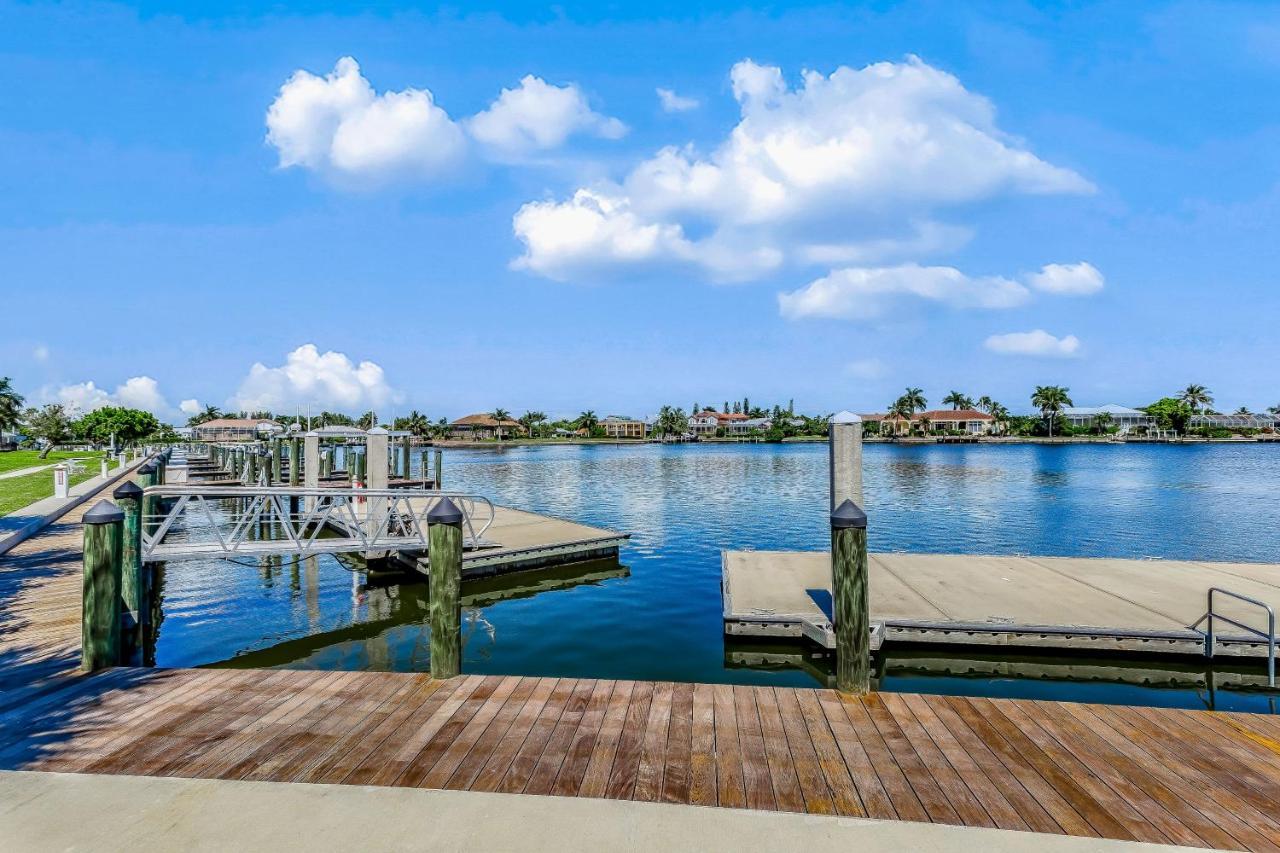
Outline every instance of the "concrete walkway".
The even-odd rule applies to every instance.
[[[259,782],[240,782],[0,771],[0,836],[7,851],[133,851],[151,849],[198,851],[379,851],[383,850],[554,851],[644,850],[691,851],[803,850],[807,853],[896,850],[999,853],[1028,850],[1062,853],[1186,850],[1191,848],[976,828],[604,800],[432,790]]]
[[[44,465],[38,465],[6,472],[0,474],[0,480],[15,478],[24,476],[53,468],[58,462],[54,461]]]
[[[107,486],[112,485],[145,460],[129,461],[124,467],[112,467],[105,478],[100,475],[71,487],[68,498],[48,497],[0,518],[0,555],[5,553],[19,543],[61,516],[67,511],[79,505]]]

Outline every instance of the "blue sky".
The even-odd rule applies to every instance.
[[[352,6],[225,4],[0,3],[0,270],[6,319],[0,366],[29,398],[142,404],[176,418],[180,402],[422,410],[434,418],[496,408],[637,413],[743,397],[816,411],[881,409],[909,383],[936,401],[952,387],[1024,410],[1033,384],[1067,384],[1078,404],[1142,404],[1194,381],[1211,387],[1221,409],[1280,403],[1274,360],[1280,220],[1280,7],[1256,3],[1090,4],[881,3],[751,11],[718,4],[598,4],[414,10],[380,3]]]

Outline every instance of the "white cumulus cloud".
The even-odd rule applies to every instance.
[[[658,87],[656,91],[661,106],[664,111],[670,113],[687,112],[698,108],[701,104],[698,99],[679,95],[671,89]]]
[[[1101,272],[1087,261],[1071,264],[1047,264],[1039,272],[1027,276],[1027,281],[1030,286],[1041,291],[1058,295],[1090,295],[1098,292],[1104,288],[1104,278]]]
[[[109,392],[91,380],[43,390],[41,396],[46,402],[57,402],[82,414],[108,406],[119,406],[147,411],[161,419],[166,419],[173,414],[173,410],[160,389],[156,380],[148,376],[138,376],[130,378],[115,388],[114,392]]]
[[[184,415],[193,416],[202,412],[205,408],[198,399],[191,398],[183,400],[179,403],[179,409]]]
[[[439,179],[452,173],[478,143],[481,152],[505,160],[561,146],[572,134],[585,133],[614,140],[628,131],[620,120],[594,112],[577,84],[557,86],[527,74],[515,89],[505,89],[485,111],[456,122],[424,87],[378,93],[352,57],[342,57],[330,72],[321,77],[300,68],[284,83],[266,115],[267,142],[277,150],[281,167],[302,167],[325,174],[340,183],[382,184],[394,179]]]
[[[883,62],[856,69],[841,66],[829,75],[805,71],[799,87],[789,88],[779,68],[743,61],[733,67],[730,77],[742,118],[723,142],[705,156],[690,146],[665,148],[633,168],[622,180],[587,188],[591,197],[610,200],[600,216],[609,222],[577,239],[567,233],[550,242],[531,225],[547,221],[555,205],[568,210],[581,206],[582,189],[563,202],[534,202],[540,217],[529,217],[530,204],[515,214],[512,228],[525,249],[516,266],[556,278],[595,273],[603,259],[624,267],[664,260],[691,264],[714,278],[751,278],[771,271],[781,263],[812,263],[815,257],[861,257],[870,262],[910,259],[922,230],[937,227],[936,216],[949,208],[1007,194],[1089,193],[1094,187],[1076,172],[1043,161],[997,126],[990,101],[967,90],[956,78],[913,57],[901,63]],[[595,237],[601,229],[626,234],[662,233],[664,247],[640,254],[623,250],[610,255]],[[741,265],[726,276],[721,258],[750,248],[777,262]]]
[[[399,395],[387,382],[382,367],[371,361],[354,362],[344,353],[329,351],[321,353],[314,344],[305,344],[287,354],[283,365],[269,367],[260,362],[253,365],[228,404],[236,410],[286,412],[307,407],[328,408],[354,412],[381,407],[398,399]]]
[[[1080,341],[1075,335],[1069,335],[1059,338],[1041,329],[1031,331],[994,335],[987,338],[984,345],[990,351],[1004,355],[1017,355],[1058,358],[1068,358],[1077,355],[1080,347]]]
[[[952,267],[906,264],[892,267],[838,269],[795,291],[780,293],[778,299],[781,314],[790,319],[819,317],[861,320],[875,319],[886,314],[899,302],[912,299],[945,304],[960,308],[1010,308],[1024,303],[1029,295],[1025,286],[1013,280],[997,276],[971,277]]]
[[[281,167],[297,166],[361,178],[379,180],[399,175],[435,176],[456,164],[466,152],[463,130],[435,103],[430,90],[409,88],[399,92],[376,93],[352,57],[342,57],[328,74],[321,78],[304,70],[297,70],[282,87],[267,113],[268,142],[277,149]]]
[[[515,157],[538,151],[560,147],[572,134],[581,132],[608,139],[616,139],[626,134],[628,128],[620,120],[602,115],[592,110],[579,87],[573,84],[555,86],[533,75],[526,75],[515,89],[503,89],[500,95],[487,109],[468,120],[467,127],[473,137],[502,157]]]

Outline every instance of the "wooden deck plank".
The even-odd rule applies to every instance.
[[[388,783],[402,787],[418,787],[445,753],[463,734],[473,718],[503,684],[505,680],[500,676],[482,676],[469,695],[445,701],[420,734],[421,746],[416,753],[406,760],[400,774]],[[407,754],[407,749],[399,755]]]
[[[717,786],[717,803],[722,806],[742,808],[746,807],[746,794],[732,685],[713,685],[716,770]]]
[[[492,757],[537,685],[538,678],[519,678],[517,684],[449,778],[445,782],[443,787],[454,790],[467,790],[476,780],[488,761]]]
[[[652,802],[658,800],[660,796],[669,730],[674,685],[670,682],[660,682],[655,684],[643,733],[634,789],[630,798],[635,800]]]
[[[739,742],[742,755],[744,784],[748,808],[762,810],[777,810],[762,731],[759,713],[755,700],[755,692],[749,687],[736,684],[733,688],[735,717],[738,726]]]
[[[635,683],[631,681],[619,681],[615,685],[578,792],[578,796],[591,797],[605,797],[610,772],[623,731]]]
[[[408,714],[397,720],[398,726],[393,729],[387,724],[385,735],[356,763],[342,781],[351,784],[388,784],[400,775],[411,760],[434,732],[431,721],[438,715],[442,716],[436,728],[444,723],[452,713],[478,685],[481,680],[477,677],[449,679],[409,710]],[[447,706],[447,710],[441,715],[441,709]]]
[[[837,810],[819,764],[817,753],[812,741],[798,701],[797,691],[787,688],[773,688],[774,698],[801,791],[805,811],[815,814],[836,814]]]
[[[988,719],[968,700],[962,697],[943,697],[943,701],[997,754],[1005,765],[1070,834],[1098,837],[1109,831],[1116,834],[1105,836],[1132,840],[1131,834],[1109,816],[1065,774],[1060,771],[1023,738],[1006,739],[1002,730],[1008,730],[1012,726],[998,726]],[[1094,821],[1104,827],[1100,831]]]
[[[893,707],[900,703],[902,710],[895,710],[895,714],[901,721],[908,712],[928,736],[954,772],[970,790],[996,827],[1011,830],[1028,830],[1029,826],[997,785],[989,777],[981,765],[943,724],[927,701],[919,701],[924,697],[908,694],[890,694],[884,696],[885,703]]]
[[[755,703],[758,710],[771,783],[777,808],[782,811],[805,812],[804,797],[796,771],[773,690],[766,687],[754,687]]]
[[[561,679],[556,683],[549,699],[541,705],[533,722],[496,790],[503,793],[518,793],[523,791],[537,766],[545,747],[567,706],[571,696],[580,685],[570,679]]]
[[[680,683],[675,685],[672,701],[671,720],[666,751],[666,761],[663,779],[662,801],[670,803],[688,803],[691,783],[690,756],[692,745],[693,705],[694,684]]]
[[[471,790],[492,792],[498,789],[546,704],[552,697],[559,683],[557,678],[540,678],[508,729],[470,786]]]
[[[838,814],[845,816],[866,817],[866,813],[850,774],[837,745],[815,692],[811,690],[798,690],[797,699],[824,779],[830,792]]]
[[[899,819],[928,822],[929,815],[891,753],[870,717],[863,701],[857,698],[840,696],[838,700],[851,726],[856,733],[893,805]]]
[[[858,794],[859,799],[868,817],[887,820],[897,819],[897,814],[891,799],[877,774],[870,758],[836,695],[830,691],[822,690],[817,692],[819,704]]]
[[[579,680],[570,696],[562,714],[553,730],[524,790],[531,794],[549,794],[564,763],[575,734],[585,715],[588,704],[598,685],[597,681],[590,679]]]
[[[1065,732],[1073,743],[1072,748],[1080,758],[1105,763],[1121,778],[1141,789],[1144,793],[1177,819],[1197,840],[1183,840],[1178,843],[1231,848],[1239,845],[1240,841],[1234,838],[1215,821],[1201,811],[1194,802],[1187,801],[1131,757],[1104,738],[1096,728],[1087,726],[1058,703],[1039,703],[1035,710],[1055,724],[1055,731]]]
[[[425,752],[420,756],[422,760],[403,777],[398,784],[417,787],[442,788],[459,768],[463,761],[476,745],[521,682],[519,675],[499,679],[498,684],[455,736],[443,729],[434,740],[444,746],[442,753],[425,773],[419,771],[426,766],[427,758]]]
[[[930,774],[963,825],[993,827],[997,825],[966,784],[960,775],[907,706],[901,702],[901,697],[887,693],[878,695],[885,709],[915,753],[924,769]]]
[[[559,796],[571,796],[576,794],[584,776],[603,722],[606,709],[617,684],[611,680],[600,680],[591,694],[581,720],[567,751],[559,772],[551,788],[551,794]]]
[[[693,714],[691,740],[690,777],[689,802],[698,805],[717,805],[717,787],[715,753],[714,692],[711,686],[706,684],[696,684],[693,693]]]
[[[1110,819],[1119,823],[1137,840],[1155,843],[1168,843],[1169,837],[1150,822],[1144,814],[1126,795],[1137,791],[1117,791],[1087,765],[1079,760],[1040,725],[1019,711],[1013,703],[994,704],[987,699],[974,699],[976,709],[1008,733],[1016,733],[1012,738],[1005,734],[1016,746],[1035,750],[1049,760],[1057,768],[1054,772],[1065,773]],[[1095,827],[1106,837],[1112,837],[1112,828],[1095,823],[1092,815],[1088,815]]]
[[[605,796],[612,799],[630,799],[634,791],[638,774],[644,736],[655,686],[652,682],[638,682],[633,689],[622,733],[618,742],[605,791]]]
[[[863,699],[863,706],[897,766],[901,769],[909,784],[933,822],[951,824],[961,824],[961,819],[930,772],[923,764],[891,713],[878,694],[870,694]]]

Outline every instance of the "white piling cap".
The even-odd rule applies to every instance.
[[[389,432],[385,429],[379,426],[375,426],[366,432],[367,435],[389,435]]]
[[[845,424],[862,423],[861,417],[854,413],[845,410],[837,413],[831,417],[829,423],[836,424]]]

